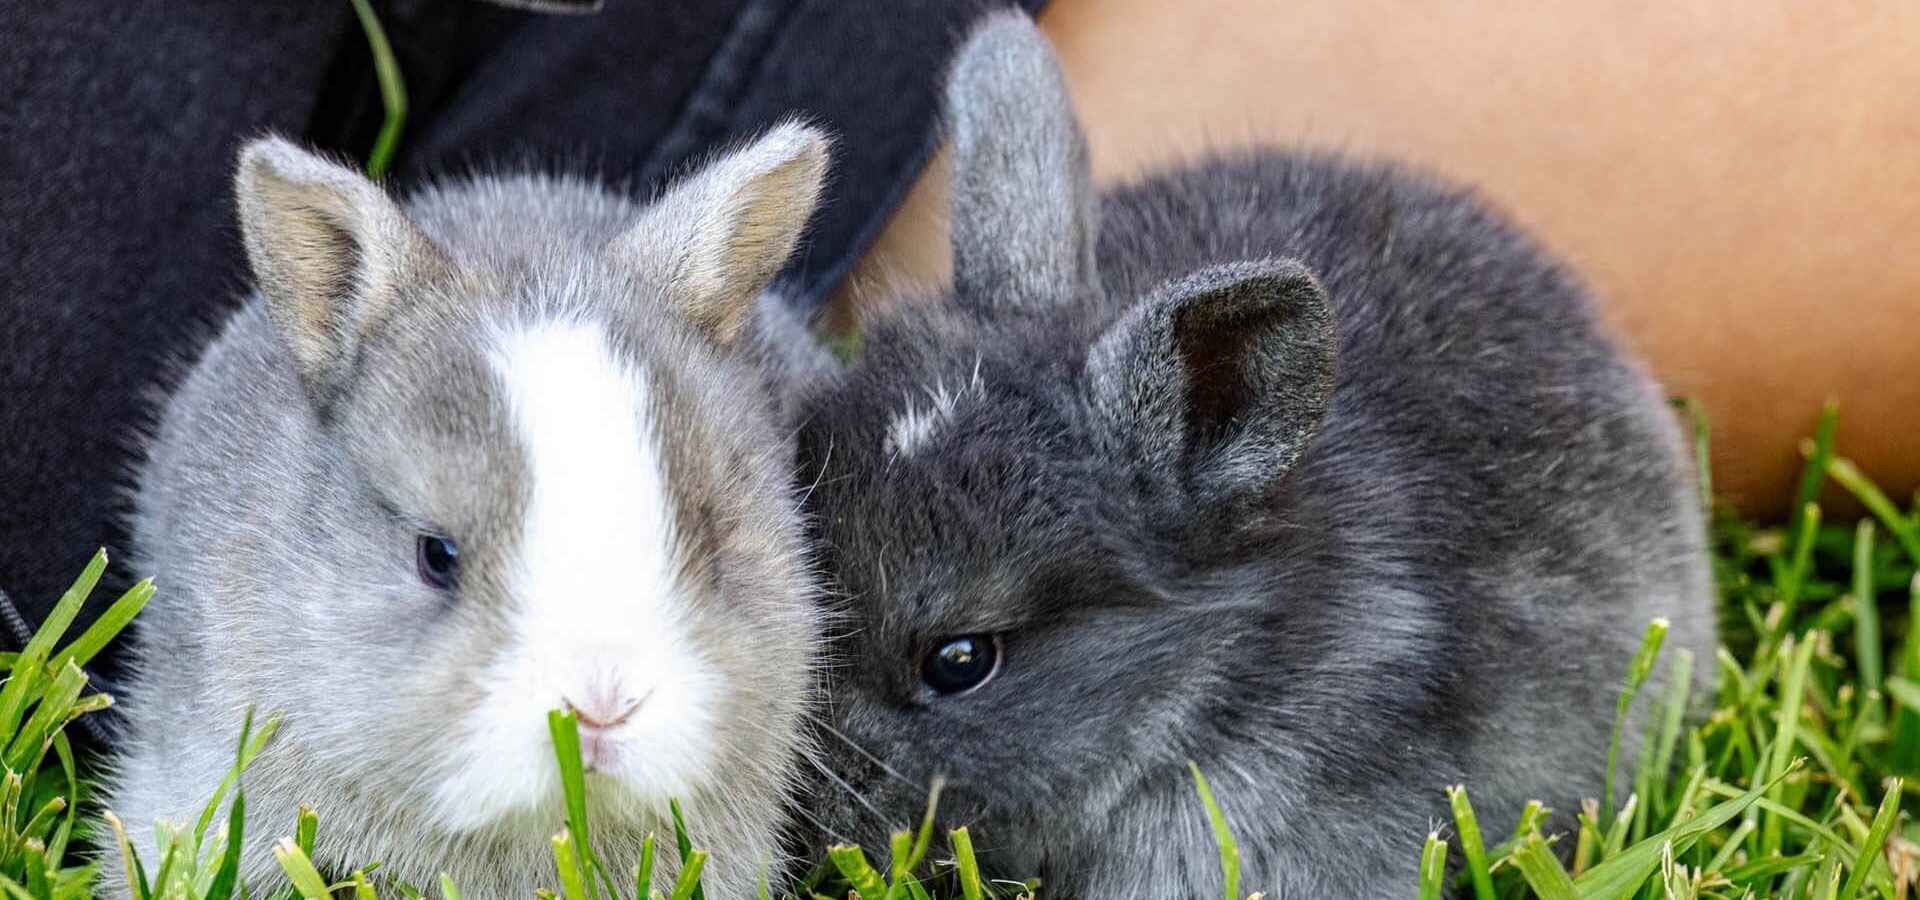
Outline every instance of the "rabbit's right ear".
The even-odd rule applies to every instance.
[[[1116,322],[1091,348],[1085,368],[1090,401],[1098,421],[1104,422],[1108,451],[1156,473],[1177,474],[1182,487],[1194,500],[1207,504],[1257,499],[1292,470],[1318,429],[1334,388],[1336,343],[1333,317],[1322,286],[1304,266],[1292,261],[1267,260],[1216,266],[1167,285]]]
[[[607,250],[616,264],[638,276],[664,279],[672,288],[677,308],[690,324],[721,346],[732,346],[754,318],[757,299],[793,253],[819,203],[828,169],[830,141],[819,129],[785,121],[747,145],[719,157],[689,177],[669,187]]]
[[[956,56],[945,90],[952,172],[950,225],[956,287],[960,296],[985,305],[1015,308],[1048,305],[1094,283],[1095,199],[1084,140],[1062,74],[1048,41],[1023,12],[996,13],[977,28]]]
[[[323,408],[330,403],[352,365],[363,336],[383,319],[407,285],[444,265],[442,255],[382,189],[357,172],[276,136],[250,141],[241,152],[235,180],[239,219],[247,254],[273,326],[287,346],[311,397]]]

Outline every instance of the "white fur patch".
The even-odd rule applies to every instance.
[[[883,449],[891,456],[911,455],[930,444],[941,428],[950,422],[960,402],[969,396],[985,393],[979,370],[979,364],[977,360],[971,378],[956,391],[948,388],[944,380],[937,380],[932,388],[923,389],[930,404],[923,410],[912,396],[908,396],[902,409],[889,423]]]
[[[484,701],[468,715],[468,751],[438,788],[442,818],[457,826],[478,827],[514,811],[554,803],[559,791],[545,714],[568,702],[603,720],[629,717],[599,737],[581,727],[587,762],[626,790],[599,792],[610,801],[664,808],[668,796],[686,796],[706,779],[714,747],[711,728],[722,685],[694,645],[680,596],[673,504],[651,419],[647,379],[612,355],[602,327],[574,322],[554,322],[502,335],[493,360],[518,432],[530,481],[521,540],[508,575],[512,599],[512,640],[484,676]]]

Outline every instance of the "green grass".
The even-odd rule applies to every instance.
[[[1600,800],[1585,803],[1573,834],[1543,835],[1538,818],[1517,827],[1508,841],[1483,848],[1481,834],[1499,824],[1478,822],[1464,787],[1452,791],[1453,828],[1429,840],[1420,889],[1436,897],[1446,878],[1475,900],[1529,896],[1552,898],[1903,898],[1920,896],[1920,830],[1911,819],[1920,795],[1920,634],[1912,625],[1920,607],[1920,508],[1898,506],[1870,483],[1832,446],[1837,411],[1830,406],[1803,451],[1807,459],[1794,516],[1781,528],[1760,527],[1717,510],[1715,539],[1724,646],[1710,662],[1675,651],[1676,688],[1656,697],[1639,696],[1665,629],[1655,622],[1624,676],[1614,742],[1631,703],[1654,704],[1630,788],[1617,803],[1611,778]],[[1873,517],[1857,523],[1827,523],[1817,502],[1830,481],[1857,498]],[[1687,698],[1684,672],[1696,665],[1715,665],[1720,687],[1712,698]],[[1446,856],[1449,834],[1462,845],[1449,870],[1434,857]]]
[[[369,153],[366,168],[368,176],[377,180],[387,175],[396,154],[407,114],[407,95],[402,74],[383,27],[369,0],[350,0],[368,43],[381,95],[383,108],[383,124]]]
[[[1444,792],[1453,820],[1407,853],[1419,863],[1418,883],[1406,887],[1419,897],[1522,898],[1794,898],[1798,900],[1920,899],[1920,690],[1920,578],[1920,503],[1900,504],[1873,486],[1833,445],[1835,413],[1830,407],[1806,450],[1795,515],[1780,527],[1762,527],[1720,510],[1715,514],[1715,569],[1721,588],[1724,645],[1711,661],[1671,650],[1672,686],[1656,695],[1644,689],[1662,649],[1666,623],[1651,622],[1639,653],[1623,661],[1611,756],[1617,755],[1633,704],[1650,705],[1636,767],[1576,811],[1573,831],[1550,834],[1549,811],[1534,803],[1514,822],[1480,821],[1467,784]],[[269,747],[278,718],[249,723],[236,742],[235,765],[194,823],[163,823],[152,847],[134,847],[109,815],[110,833],[86,835],[87,780],[63,731],[74,719],[108,708],[111,699],[85,690],[84,667],[154,594],[149,581],[127,590],[79,637],[60,643],[106,567],[97,553],[22,653],[0,655],[8,677],[0,689],[0,898],[88,898],[99,869],[75,850],[87,842],[125,861],[132,895],[148,900],[218,900],[255,895],[291,898],[459,897],[456,873],[427,888],[377,884],[378,863],[329,879],[312,862],[312,847],[324,824],[308,809],[292,823],[247,821],[244,772],[254,756]],[[568,811],[552,839],[551,897],[579,900],[704,900],[698,878],[707,856],[675,814],[676,834],[648,840],[637,860],[604,860],[594,851],[576,722],[555,711],[549,721]],[[931,808],[915,830],[896,833],[885,847],[833,846],[790,896],[808,900],[955,900],[1044,895],[1044,885],[987,881],[965,827],[937,835]],[[274,850],[287,879],[276,885],[239,885],[235,849],[245,831],[285,834]],[[1203,774],[1194,766],[1193,779],[1219,844],[1225,900],[1242,900],[1239,848]],[[1829,522],[1817,501],[1835,486],[1857,498],[1870,516],[1858,522]],[[1720,686],[1712,697],[1688,697],[1686,672],[1713,665]],[[673,884],[657,875],[657,853],[676,853],[682,874]]]

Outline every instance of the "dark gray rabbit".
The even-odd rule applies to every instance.
[[[836,770],[824,811],[829,831],[869,841],[921,812],[924,784],[944,776],[943,820],[973,826],[995,874],[1042,877],[1050,897],[1217,897],[1222,883],[1212,837],[1185,765],[1190,757],[1208,774],[1246,853],[1247,884],[1281,898],[1411,896],[1421,838],[1444,817],[1443,786],[1467,782],[1488,822],[1510,823],[1527,797],[1570,809],[1599,791],[1615,689],[1649,620],[1671,619],[1669,644],[1705,656],[1715,640],[1701,516],[1678,427],[1658,388],[1602,330],[1584,289],[1526,236],[1462,192],[1389,167],[1273,150],[1222,156],[1095,196],[1082,139],[1049,46],[1024,17],[992,18],[963,49],[947,89],[952,141],[955,291],[864,329],[861,360],[843,375],[802,386],[801,471],[841,610],[829,692]]]

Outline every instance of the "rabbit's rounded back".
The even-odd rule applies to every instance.
[[[814,204],[825,164],[825,140],[805,127],[782,126],[641,205],[583,181],[549,176],[489,176],[430,188],[401,206],[355,173],[273,138],[244,151],[238,181],[242,226],[261,293],[235,316],[167,404],[141,478],[134,526],[141,563],[167,585],[136,630],[138,665],[126,699],[132,730],[118,759],[109,804],[144,837],[153,817],[191,818],[228,768],[245,711],[285,716],[278,736],[248,774],[249,876],[272,872],[271,840],[304,802],[322,811],[321,863],[330,867],[384,861],[382,875],[428,885],[444,870],[476,896],[523,895],[552,880],[549,838],[565,817],[546,712],[566,708],[579,717],[602,854],[630,860],[647,832],[671,833],[668,798],[683,801],[694,837],[716,853],[707,880],[716,895],[744,895],[761,864],[775,864],[818,653],[818,613],[774,402],[761,384],[749,342],[756,298],[792,248]]]
[[[1411,894],[1421,836],[1445,811],[1444,786],[1466,782],[1489,822],[1508,822],[1529,797],[1569,810],[1599,789],[1616,687],[1649,620],[1671,619],[1670,644],[1707,660],[1714,636],[1700,509],[1677,425],[1656,386],[1604,332],[1581,285],[1525,235],[1465,193],[1392,167],[1276,150],[1224,155],[1095,194],[1076,123],[1044,39],[1020,16],[992,18],[963,49],[947,92],[953,146],[956,290],[864,327],[859,361],[805,409],[801,471],[847,628],[835,641],[830,697],[837,776],[826,824],[869,839],[914,817],[931,778],[945,777],[942,814],[975,826],[999,875],[1043,877],[1054,896],[1214,896],[1220,888],[1210,832],[1184,764],[1198,761],[1238,830],[1252,885],[1293,897]]]

